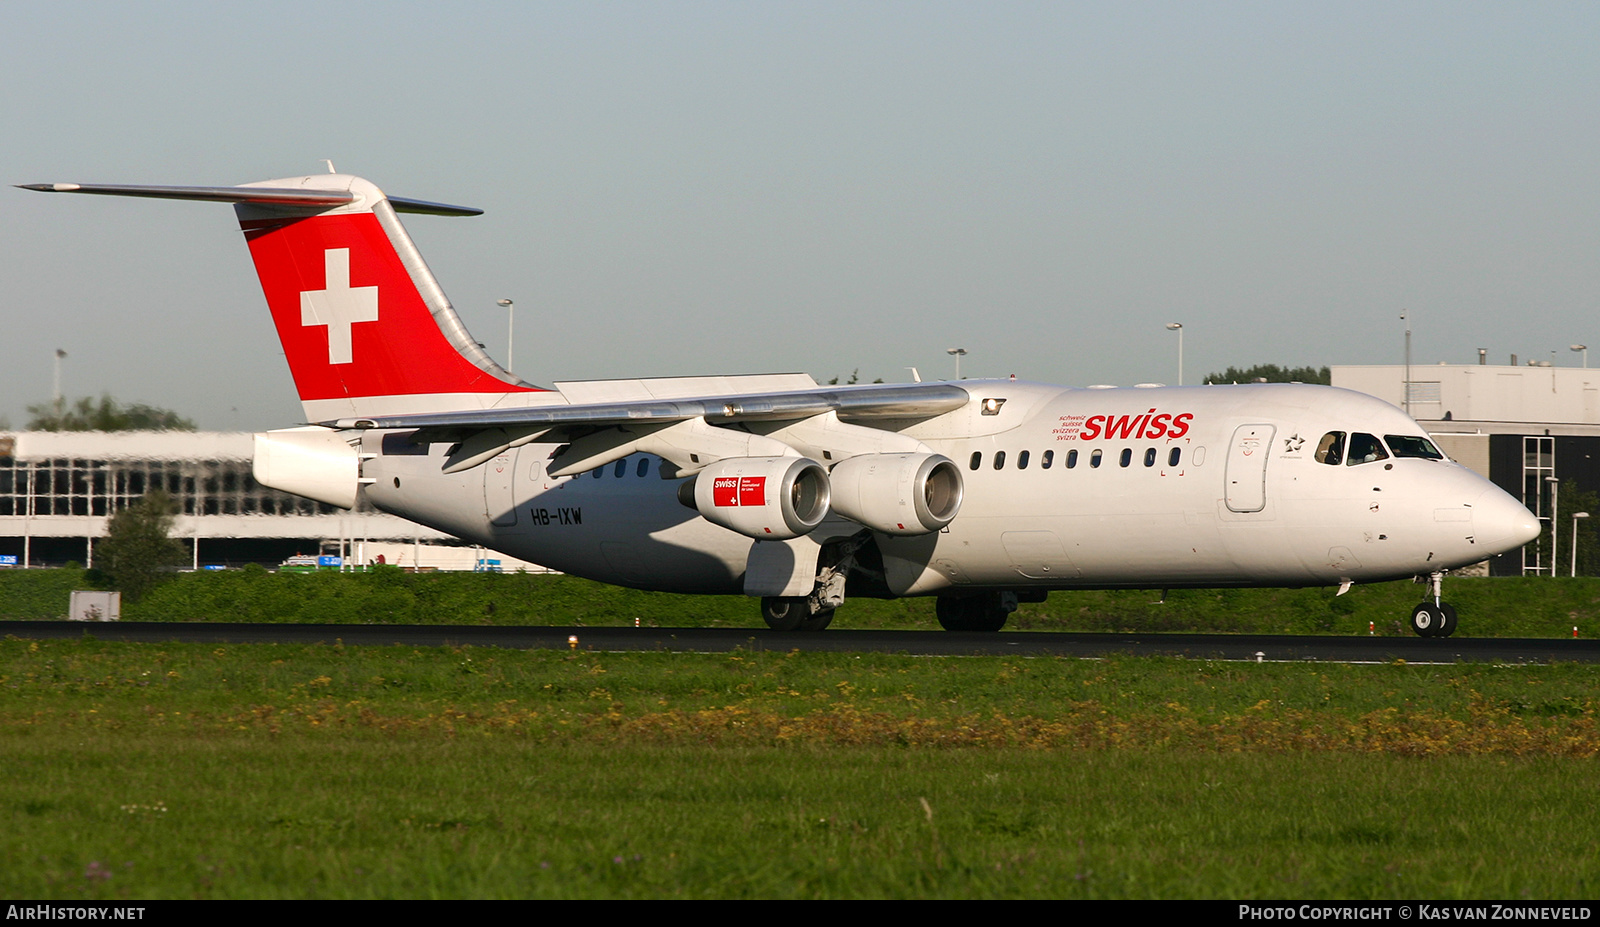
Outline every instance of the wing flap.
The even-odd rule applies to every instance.
[[[796,433],[802,437],[820,429],[839,439],[858,426],[839,423],[841,415],[858,421],[926,419],[964,407],[971,399],[965,389],[948,383],[815,389],[778,393],[716,396],[687,399],[544,406],[338,420],[324,424],[332,428],[363,430],[416,429],[415,442],[456,442],[443,467],[446,474],[470,469],[515,446],[537,441],[566,444],[551,463],[552,476],[580,472],[638,452],[653,453],[674,465],[663,477],[687,475],[722,457],[757,454],[780,457],[797,444],[806,445],[778,428],[771,437],[734,427],[742,423],[780,423],[819,419],[817,423]],[[861,444],[859,436],[844,443]],[[900,442],[920,447],[913,439]],[[870,441],[875,450],[883,442]]]
[[[671,422],[702,418],[714,424],[734,424],[745,421],[776,421],[797,420],[832,412],[847,420],[928,418],[964,407],[971,398],[965,389],[950,383],[834,388],[679,399],[567,405],[547,405],[454,412],[343,419],[320,424],[343,429],[426,429],[429,435],[464,435],[484,429],[529,426],[611,426],[649,422]]]

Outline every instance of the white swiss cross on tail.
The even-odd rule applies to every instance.
[[[302,326],[326,325],[328,335],[328,361],[330,365],[353,363],[352,325],[359,322],[374,322],[379,320],[378,286],[350,287],[350,249],[325,250],[325,290],[301,292]]]

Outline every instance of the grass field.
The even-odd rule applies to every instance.
[[[258,569],[177,574],[143,601],[124,603],[124,620],[325,623],[549,625],[625,626],[639,619],[649,626],[763,628],[754,601],[741,596],[688,596],[630,590],[561,575],[444,573],[406,574],[393,567],[368,574],[276,574]],[[1297,589],[1173,590],[1163,602],[1157,590],[1052,592],[1047,602],[1024,604],[1006,626],[1011,630],[1267,633],[1411,635],[1404,623],[1426,587],[1400,582],[1357,587],[1343,597],[1330,588]],[[1479,637],[1570,637],[1575,626],[1585,639],[1600,635],[1600,578],[1449,578],[1444,591],[1463,616],[1459,635]],[[0,571],[0,619],[51,619],[65,616],[70,589],[92,587],[82,570]],[[888,601],[851,598],[839,612],[835,628],[937,629],[931,597]]]
[[[167,645],[0,641],[0,743],[8,773],[0,783],[0,889],[10,896],[91,899],[186,897],[788,897],[1583,898],[1600,889],[1598,672],[1588,667],[1232,664],[1125,658],[1100,661],[825,654],[606,654],[454,649]]]

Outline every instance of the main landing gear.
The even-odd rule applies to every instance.
[[[761,602],[761,615],[770,629],[781,632],[802,631],[821,631],[829,626],[836,610],[844,602],[847,576],[857,564],[857,553],[870,539],[870,532],[864,530],[854,536],[825,544],[819,556],[819,568],[812,593],[808,596],[762,597]]]
[[[821,631],[831,623],[835,612],[834,608],[820,607],[814,597],[762,597],[761,602],[761,614],[768,626],[775,631]]]
[[[941,595],[936,599],[936,616],[941,626],[948,631],[998,632],[1002,629],[1011,613],[1017,609],[1019,600],[1016,592],[988,592],[969,596]]]
[[[1412,630],[1421,637],[1447,637],[1455,632],[1458,622],[1457,612],[1454,607],[1440,600],[1443,572],[1434,572],[1426,579],[1420,576],[1415,579],[1418,583],[1431,582],[1432,601],[1424,601],[1412,609],[1410,620]]]

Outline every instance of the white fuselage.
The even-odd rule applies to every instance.
[[[956,518],[944,530],[918,537],[876,536],[889,594],[932,594],[953,588],[1293,586],[1372,582],[1434,572],[1479,562],[1524,542],[1535,519],[1521,504],[1480,476],[1450,461],[1397,456],[1361,463],[1317,461],[1323,435],[1423,436],[1422,428],[1397,409],[1370,396],[1326,387],[1287,384],[1143,389],[1070,389],[1004,380],[961,382],[973,399],[965,408],[896,428],[961,466],[966,495]],[[707,521],[678,501],[678,480],[658,479],[661,460],[641,453],[572,477],[548,478],[546,463],[558,445],[529,443],[462,474],[441,474],[442,445],[423,455],[383,455],[378,434],[367,437],[366,493],[376,507],[526,560],[608,583],[677,592],[739,593],[753,540]],[[856,534],[862,526],[832,517],[813,533],[819,542]]]

